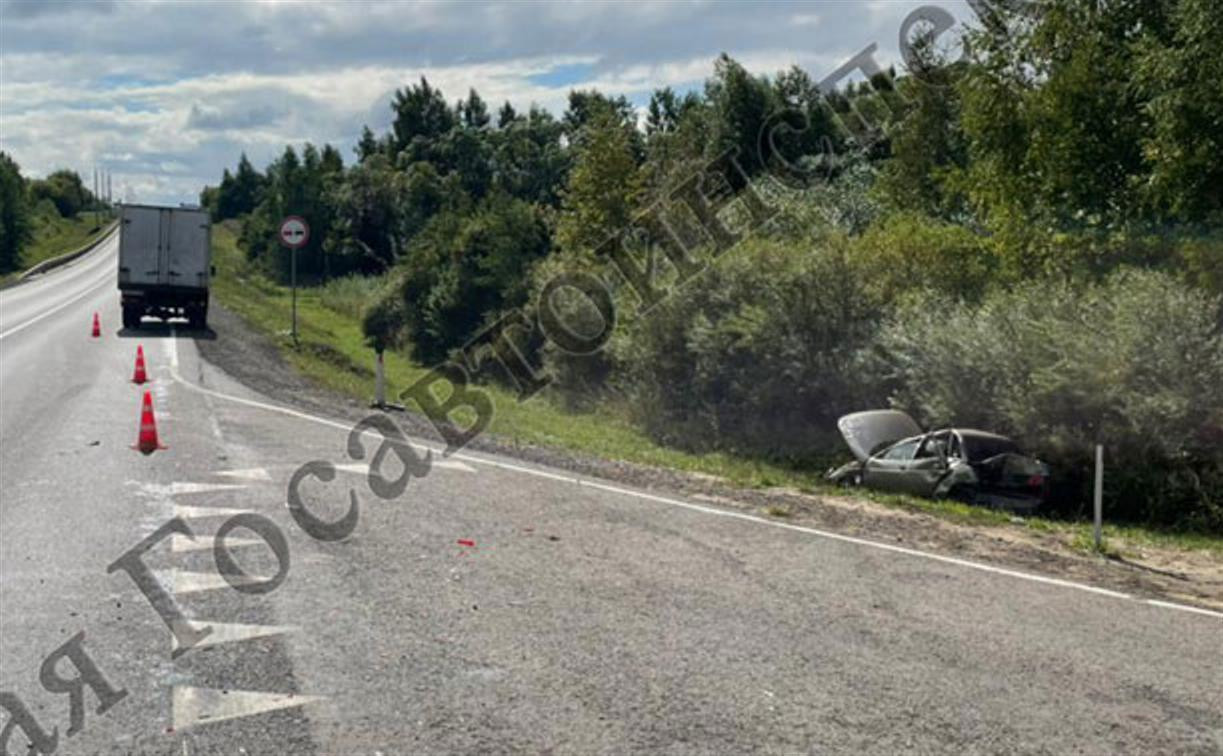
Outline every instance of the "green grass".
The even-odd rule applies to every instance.
[[[47,259],[78,249],[94,238],[110,222],[102,216],[100,228],[95,222],[93,213],[82,212],[75,218],[63,218],[53,213],[36,214],[34,221],[33,240],[22,250],[22,270],[27,269]]]
[[[263,332],[274,336],[286,360],[300,372],[331,388],[363,400],[374,396],[373,351],[364,343],[356,302],[377,289],[372,283],[344,280],[298,291],[299,348],[287,337],[290,323],[290,295],[287,288],[275,285],[251,269],[237,245],[233,222],[213,227],[214,261],[218,269],[213,291],[223,305]],[[513,393],[494,386],[484,386],[496,409],[489,430],[505,442],[565,449],[601,458],[718,476],[736,485],[755,488],[783,486],[809,493],[840,493],[822,479],[823,469],[797,469],[762,460],[739,457],[720,452],[693,453],[658,445],[628,421],[626,414],[607,406],[588,412],[570,412],[540,396],[520,403]],[[969,525],[1024,527],[1043,532],[1066,532],[1075,543],[1084,529],[1090,535],[1090,525],[1032,517],[1016,525],[1008,513],[954,502],[858,491],[854,494],[894,508],[929,514],[951,522]],[[1152,532],[1139,527],[1110,528],[1106,531],[1113,541],[1215,551],[1223,557],[1223,537]],[[387,396],[392,397],[428,373],[401,351],[386,352]],[[766,516],[792,517],[788,509],[765,509]]]

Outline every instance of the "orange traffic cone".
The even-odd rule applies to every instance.
[[[137,449],[144,454],[148,455],[159,449],[168,448],[160,444],[154,416],[151,394],[146,388],[143,398],[138,441],[132,448]]]
[[[132,382],[138,384],[143,384],[148,380],[146,372],[146,367],[143,353],[142,346],[138,345],[134,374],[132,378]]]
[[[97,312],[95,312],[93,318],[92,333],[92,337],[96,338],[100,337],[101,333],[99,316]]]

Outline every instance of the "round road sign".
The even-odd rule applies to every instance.
[[[306,221],[298,216],[287,216],[280,225],[278,235],[282,244],[290,248],[295,249],[305,246],[309,239],[309,227]]]

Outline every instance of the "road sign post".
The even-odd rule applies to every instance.
[[[297,259],[297,250],[306,245],[309,239],[309,227],[307,222],[299,216],[290,215],[283,219],[280,225],[278,235],[280,242],[290,250],[291,258],[291,333],[294,344],[298,343],[296,295]]]
[[[1102,503],[1103,481],[1103,446],[1097,443],[1095,451],[1095,480],[1093,500],[1093,538],[1096,551],[1100,552],[1102,548]]]

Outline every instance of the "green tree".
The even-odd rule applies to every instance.
[[[715,62],[713,78],[707,81],[705,96],[710,105],[710,137],[707,157],[714,158],[733,151],[737,163],[750,175],[756,173],[767,164],[770,155],[761,153],[759,146],[760,135],[771,113],[776,109],[770,85],[766,79],[751,76],[741,65],[724,53]],[[736,189],[741,188],[742,181],[736,172],[726,175]]]
[[[962,193],[957,189],[954,179],[967,166],[968,152],[961,124],[961,103],[956,83],[963,74],[963,65],[942,60],[935,49],[932,38],[926,37],[914,41],[909,59],[910,73],[896,83],[904,105],[889,129],[890,156],[883,162],[878,189],[894,208],[945,218],[962,217],[965,209]]]
[[[492,186],[494,191],[505,193],[531,203],[550,206],[556,206],[569,168],[569,156],[563,144],[564,128],[547,110],[533,106],[526,115],[515,115],[490,137],[493,153],[492,164]]]
[[[441,91],[432,87],[423,76],[420,83],[398,90],[395,94],[392,104],[394,119],[392,123],[396,152],[407,149],[412,151],[412,161],[431,158],[430,147],[433,141],[447,133],[456,124],[456,116],[447,104]]]
[[[359,141],[355,149],[359,162],[362,162],[377,152],[379,148],[379,142],[370,128],[366,124],[362,129],[362,133]]]
[[[1151,170],[1150,181],[1144,184],[1147,200],[1161,212],[1179,220],[1202,221],[1223,216],[1223,11],[1215,0],[1179,0],[1171,14],[1173,30],[1163,36],[1153,29],[1145,30],[1138,60],[1138,85],[1146,100],[1145,108],[1152,124],[1141,141],[1144,157]]]
[[[640,188],[631,130],[616,109],[606,105],[589,115],[563,195],[556,235],[559,246],[568,251],[591,250],[596,248],[610,236],[628,227]]]
[[[29,190],[33,200],[49,199],[54,203],[60,215],[67,218],[74,218],[80,210],[92,206],[93,194],[86,189],[79,175],[75,171],[60,169],[50,174],[44,179],[32,181]]]
[[[20,267],[23,246],[29,239],[31,233],[30,210],[26,186],[18,165],[7,153],[0,151],[0,273],[7,273]]]
[[[549,247],[548,231],[536,207],[504,195],[492,195],[469,213],[447,212],[436,214],[422,232],[412,239],[392,278],[398,283],[385,295],[394,301],[381,304],[375,310],[402,312],[407,339],[411,343],[414,357],[428,365],[444,360],[451,350],[461,347],[481,326],[502,309],[526,303],[528,272],[533,264],[547,254]],[[366,332],[371,339],[388,339],[387,325],[375,319],[366,323],[377,330]]]
[[[498,116],[497,129],[504,129],[508,127],[518,118],[518,114],[510,103],[506,101],[498,112]]]
[[[1094,0],[1053,0],[1041,4],[1039,13],[1031,16],[999,4],[993,21],[968,36],[973,58],[962,83],[963,121],[970,160],[963,185],[979,211],[996,228],[1030,232],[1041,228],[1128,223],[1140,216],[1139,188],[1148,178],[1141,145],[1151,126],[1142,94],[1132,81],[1137,64],[1134,39],[1145,30],[1156,35],[1167,29],[1170,4],[1153,2],[1098,2]]]
[[[469,90],[469,94],[466,100],[459,103],[457,110],[464,125],[469,128],[482,129],[488,126],[491,120],[485,103],[474,88]]]
[[[260,203],[264,189],[264,178],[252,166],[245,153],[242,153],[235,173],[231,174],[227,168],[223,173],[222,179],[216,193],[215,202],[214,220],[221,220],[238,217],[251,212]]]

